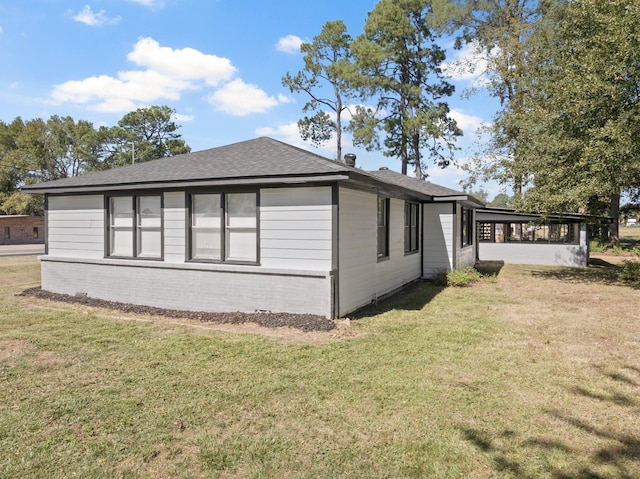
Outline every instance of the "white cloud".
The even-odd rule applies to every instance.
[[[295,35],[288,35],[279,39],[276,45],[276,50],[286,53],[291,54],[300,53],[300,47],[303,42],[301,38]]]
[[[456,121],[457,125],[465,134],[465,136],[469,136],[469,133],[472,132],[476,135],[477,131],[486,125],[482,118],[473,115],[469,115],[465,113],[459,109],[452,109],[450,112],[450,116]]]
[[[298,126],[296,122],[291,123],[275,127],[263,127],[255,130],[256,135],[263,136],[277,137],[286,142],[292,144],[299,146],[303,143],[300,137]]]
[[[0,26],[0,34],[3,34],[4,32],[4,30],[2,26]]]
[[[190,122],[194,120],[196,118],[192,115],[187,115],[176,113],[172,116],[172,119],[178,122],[184,123],[185,122]]]
[[[16,89],[20,87],[21,85],[21,83],[19,82],[14,82],[9,85],[10,90],[11,89]]]
[[[240,79],[236,79],[226,84],[206,99],[218,110],[237,116],[244,116],[254,113],[261,113],[272,107],[278,105],[278,100],[266,93],[256,85],[246,83]]]
[[[132,62],[173,78],[188,80],[203,80],[207,85],[215,86],[224,81],[231,79],[236,70],[229,59],[203,53],[192,48],[174,49],[160,46],[158,42],[150,38],[140,38],[133,50],[128,54],[127,59]]]
[[[161,46],[152,38],[142,38],[136,44],[128,56],[129,60],[147,69],[122,71],[115,77],[107,75],[94,76],[81,80],[72,80],[54,86],[50,99],[55,103],[69,102],[86,105],[88,109],[110,112],[124,112],[134,110],[137,104],[143,103],[150,104],[160,99],[179,100],[183,91],[200,89],[204,85],[217,85],[232,78],[236,70],[228,59],[206,54],[190,48],[176,49]]]
[[[113,24],[118,23],[121,19],[120,17],[116,17],[112,18],[106,17],[105,10],[101,10],[98,12],[93,12],[90,6],[86,5],[79,13],[72,17],[76,21],[91,26],[101,26],[105,24]]]
[[[441,64],[441,68],[445,76],[454,80],[471,82],[473,86],[482,86],[486,85],[488,81],[487,74],[490,61],[501,51],[496,47],[488,51],[484,49],[475,41],[464,46],[461,50],[457,51],[452,61]]]
[[[219,88],[205,98],[218,110],[236,116],[243,116],[254,113],[261,113],[277,105],[294,102],[290,97],[280,94],[275,97],[268,94],[257,85],[246,83],[240,78],[234,78],[236,71],[230,60],[201,52],[192,48],[174,49],[162,46],[151,38],[140,38],[126,58],[131,62],[137,65],[142,69],[121,71],[114,76],[104,74],[54,85],[50,98],[53,103],[58,104],[68,102],[82,105],[91,110],[107,112],[127,112],[135,109],[142,104],[149,105],[164,99],[176,101],[180,99],[183,92],[201,89],[206,86]],[[181,121],[189,121],[193,118],[186,117]]]

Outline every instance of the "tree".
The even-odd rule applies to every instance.
[[[471,175],[471,183],[479,180],[496,180],[511,187],[517,201],[526,185],[528,177],[521,149],[524,134],[510,119],[525,112],[526,93],[523,87],[523,77],[526,73],[528,58],[528,41],[535,30],[543,12],[542,2],[538,0],[463,0],[454,3],[450,0],[442,0],[435,3],[440,28],[458,33],[456,47],[467,45],[473,48],[477,56],[483,57],[487,69],[485,87],[491,95],[499,99],[501,108],[489,129],[492,140],[467,170]]]
[[[494,198],[489,204],[490,207],[501,208],[510,208],[511,199],[510,198],[507,194],[503,193],[498,193]]]
[[[303,43],[300,48],[304,56],[304,68],[294,76],[288,73],[282,78],[282,84],[289,88],[291,92],[305,92],[311,99],[303,106],[303,112],[316,112],[311,116],[306,116],[297,122],[301,136],[306,141],[311,141],[314,146],[321,146],[335,135],[336,141],[336,161],[342,161],[342,152],[343,114],[348,108],[346,101],[354,96],[349,83],[353,68],[351,49],[352,39],[342,21],[338,20],[325,23],[319,35],[315,36],[311,43]],[[324,96],[322,89],[326,85],[331,91]],[[323,108],[329,109],[334,114],[334,120]]]
[[[402,174],[407,174],[408,166],[413,164],[416,177],[423,178],[423,149],[435,157],[436,164],[445,167],[451,161],[455,137],[462,134],[449,114],[448,104],[439,100],[452,94],[455,88],[444,80],[439,66],[445,59],[445,51],[435,43],[436,38],[429,23],[432,12],[429,2],[422,0],[381,0],[369,14],[363,32],[352,45],[359,73],[356,79],[363,98],[377,97],[377,105],[375,109],[360,106],[356,110],[352,124],[354,143],[363,145],[368,149],[381,149],[378,133],[383,132],[384,155],[401,159]]]
[[[37,211],[42,212],[42,198],[22,194],[18,190],[25,184],[76,176],[88,171],[109,168],[130,162],[133,144],[139,162],[189,152],[190,148],[175,131],[179,128],[171,119],[175,111],[167,106],[138,109],[124,116],[115,128],[102,127],[96,131],[91,123],[83,120],[75,121],[70,117],[51,116],[47,121],[37,118],[26,122],[17,117],[10,125],[0,121],[0,210],[12,214],[32,214]]]
[[[582,208],[594,213],[607,213],[615,220],[610,224],[609,239],[613,245],[618,241],[618,220],[621,193],[637,195],[640,183],[640,38],[637,33],[640,26],[640,4],[632,0],[573,0],[560,2],[551,9],[531,48],[531,66],[526,85],[529,101],[527,115],[515,116],[511,119],[529,140],[525,143],[527,167],[532,176],[532,186],[525,194],[525,203],[552,211],[574,211]]]
[[[134,162],[142,162],[190,152],[190,148],[176,131],[180,128],[174,121],[175,110],[167,106],[152,106],[138,109],[127,114],[119,121],[118,125],[110,128],[104,127],[100,128],[97,135],[102,145],[103,161],[95,165],[95,169],[105,169],[130,164]]]

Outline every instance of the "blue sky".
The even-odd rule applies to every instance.
[[[280,84],[285,72],[295,73],[303,67],[299,43],[313,38],[327,21],[342,19],[353,38],[361,33],[368,12],[374,8],[377,0],[321,0],[313,3],[296,0],[110,0],[0,0],[0,121],[9,122],[19,115],[25,120],[59,115],[92,121],[94,126],[113,125],[126,113],[141,106],[167,105],[175,109],[183,138],[195,151],[262,136],[269,136],[331,157],[335,148],[331,143],[324,149],[317,149],[299,139],[296,122],[307,99],[303,94],[292,94]],[[474,74],[454,73],[450,79],[457,91],[449,100],[450,107],[465,135],[458,143],[457,161],[463,164],[478,142],[476,131],[482,122],[490,122],[496,110],[496,102],[484,93],[465,99],[462,94],[479,76]],[[398,171],[400,161],[352,147],[348,136],[342,149],[358,154],[358,167],[376,169],[383,165]],[[457,189],[464,174],[453,166],[444,170],[429,168],[430,181]],[[450,52],[448,62],[458,57],[475,59],[472,51]],[[490,198],[500,191],[494,185],[486,185]],[[443,39],[443,47],[451,46]]]

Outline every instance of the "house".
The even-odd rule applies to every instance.
[[[587,266],[589,257],[589,244],[587,230],[587,216],[580,214],[551,215],[543,216],[539,214],[517,212],[509,209],[489,208],[478,208],[476,212],[477,232],[477,258],[481,261],[502,261],[506,263],[571,266]]]
[[[53,292],[182,310],[309,313],[332,318],[341,317],[417,279],[432,277],[437,272],[475,263],[475,212],[483,204],[466,194],[407,177],[386,169],[368,172],[351,165],[334,162],[312,153],[266,137],[221,147],[90,174],[27,186],[22,191],[45,194],[46,226],[46,253],[41,258],[42,288]]]
[[[17,215],[0,215],[0,245],[40,244],[44,243],[44,218],[41,216]]]

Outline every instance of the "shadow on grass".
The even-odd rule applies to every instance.
[[[397,292],[393,293],[387,297],[380,298],[368,305],[348,315],[350,319],[356,320],[366,317],[371,317],[395,310],[418,311],[422,309],[446,288],[444,287],[435,285],[428,281],[419,280],[407,285]]]
[[[498,276],[505,264],[504,261],[485,261],[479,260],[475,262],[474,268],[484,276]]]
[[[538,269],[532,269],[531,273],[533,276],[570,282],[591,283],[628,285],[637,289],[637,285],[623,283],[618,278],[621,271],[622,267],[598,258],[591,258],[587,267],[554,267]]]
[[[558,438],[524,437],[524,432],[520,433],[510,430],[496,431],[489,428],[485,430],[461,425],[457,427],[467,441],[492,460],[495,471],[523,479],[533,479],[542,476],[558,479],[602,479],[607,478],[630,479],[639,477],[640,465],[640,435],[618,430],[613,426],[597,426],[595,421],[571,415],[557,410],[544,410],[540,413],[555,421],[562,421],[570,431]],[[637,395],[638,382],[625,373],[608,373],[602,368],[595,367],[602,376],[603,382],[616,381],[621,386],[634,391],[630,394],[624,394],[618,391],[618,386],[610,383],[602,394],[602,383],[597,393],[578,386],[569,387],[569,391],[578,399],[591,402],[590,407],[597,409],[605,409],[616,407],[633,415],[640,405]],[[575,468],[555,466],[544,460],[546,469],[542,472],[537,465],[532,467],[527,464],[527,458],[532,457],[556,456],[559,454],[565,456],[559,463],[572,464],[581,464]],[[592,444],[607,442],[586,453],[589,461],[584,461],[585,452],[580,446],[572,447],[571,442],[574,437],[584,437],[585,435],[593,438]],[[640,374],[640,370],[632,366],[623,366],[631,374]]]

